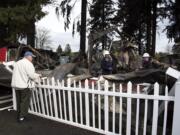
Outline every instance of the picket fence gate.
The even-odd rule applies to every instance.
[[[175,96],[168,96],[168,89],[166,86],[164,89],[164,94],[159,94],[159,84],[157,83],[153,84],[154,92],[150,94],[141,93],[141,89],[139,85],[134,87],[131,82],[127,83],[127,87],[125,87],[121,84],[118,85],[116,84],[109,85],[109,81],[105,81],[103,85],[99,82],[94,83],[87,80],[83,82],[73,82],[69,79],[66,81],[58,81],[53,78],[51,79],[41,80],[32,91],[32,95],[29,112],[32,114],[60,122],[92,131],[103,134],[110,135],[110,134],[117,135],[115,134],[124,135],[149,135],[147,134],[156,135],[168,135],[170,134],[175,135],[179,135],[180,131],[179,127],[180,123],[180,119],[179,117],[180,111],[179,107],[180,99],[180,93],[177,88],[180,88],[180,82],[176,83],[176,90]],[[162,102],[164,105],[164,110],[160,118],[158,115],[159,107]],[[169,106],[173,110],[174,114],[172,120],[169,122],[169,110]],[[13,95],[14,107],[16,109],[15,97]]]

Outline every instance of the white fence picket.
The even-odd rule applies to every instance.
[[[135,131],[136,135],[139,135],[139,116],[140,106],[139,108],[140,104],[140,100],[141,99],[137,98],[136,107],[136,127]],[[140,87],[138,84],[137,89],[137,94],[140,94]]]
[[[89,94],[87,93],[85,93],[85,101],[86,107],[85,105],[86,111],[86,126],[89,126],[89,115],[90,117],[89,112]],[[89,88],[88,84],[88,80],[86,78],[85,83],[85,90],[88,90]]]
[[[44,89],[44,93],[45,101],[45,105],[46,111],[48,116],[50,116],[50,112],[49,109],[47,95],[48,97],[47,93],[47,89],[45,87]]]
[[[60,115],[60,118],[63,119],[62,114],[62,101],[61,94],[61,90],[58,90],[58,95],[59,105],[59,109],[60,113],[59,111]],[[59,80],[57,80],[58,84],[57,84],[60,89],[61,87],[61,85]]]
[[[71,91],[68,91],[68,101],[69,115],[69,120],[72,121],[73,121],[72,110],[72,102]],[[71,80],[69,78],[67,82],[67,87],[70,88],[71,86]]]
[[[120,99],[120,103],[119,116],[119,134],[122,135],[122,115],[123,111],[122,107],[122,103],[123,101],[121,96]],[[122,85],[121,83],[119,87],[120,93],[122,93]]]
[[[95,94],[92,94],[92,110],[93,118],[92,116],[93,122],[93,126],[95,129]],[[94,82],[92,82],[92,91],[94,91]]]
[[[66,111],[67,113],[66,108],[66,101],[65,90],[63,90],[63,99],[64,111],[64,117],[66,121],[67,119],[67,114]],[[65,87],[64,83],[64,79],[62,82],[62,87]]]
[[[37,106],[38,112],[41,113],[41,110],[39,100],[39,94],[37,89],[39,88],[35,88],[35,93]]]
[[[145,103],[144,116],[144,122],[143,135],[146,135],[147,123],[147,119],[148,105],[148,100],[146,98]]]
[[[56,89],[52,88],[54,89],[52,89],[53,95],[53,103],[54,107],[55,117],[58,118],[58,113],[57,104],[57,100]],[[52,86],[53,87],[55,86],[55,79],[53,78],[51,78]]]
[[[82,103],[82,94],[83,93],[79,92],[80,106],[80,121],[82,125],[83,123],[83,116]],[[81,81],[79,81],[79,88],[81,89],[82,88]]]
[[[50,114],[48,115],[53,116],[52,106],[52,102],[51,93],[52,95],[51,90],[53,89],[48,88],[47,93],[48,93],[48,97],[50,110]],[[50,80],[48,78],[47,80],[47,84],[49,87],[50,83]]]
[[[164,106],[165,104],[164,108],[165,107],[164,111],[164,115],[163,128],[163,135],[166,135],[166,131],[167,121],[167,117],[168,105],[168,101],[163,101],[165,102]],[[168,96],[168,87],[166,85],[165,92],[165,96]]]
[[[42,111],[43,115],[45,115],[44,100],[43,99],[42,89],[40,88],[39,87],[40,98]],[[39,86],[41,82],[39,80]]]
[[[131,135],[131,98],[127,98],[127,118],[126,131],[126,135]],[[128,82],[127,87],[127,94],[132,94],[132,83],[130,82]]]
[[[78,117],[76,116],[78,116],[77,107],[77,93],[78,92],[74,91],[74,97],[75,111],[75,120],[76,124],[78,121]],[[76,82],[74,80],[74,88],[76,88]]]
[[[32,93],[32,95],[33,103],[35,107],[34,111],[37,112],[37,107],[35,97],[35,93],[34,95],[35,91],[33,88]]]
[[[33,110],[31,111],[35,112],[34,105],[33,107],[32,97],[30,100],[30,110]]]
[[[158,100],[154,100],[153,109],[153,114],[152,129],[152,135],[157,135],[157,131],[158,117],[158,105],[159,101]],[[159,85],[160,84],[156,83],[154,85],[154,96],[159,96]]]
[[[112,119],[113,125],[112,124],[113,129],[113,133],[115,133],[115,96],[113,96],[113,104],[112,102],[113,106],[112,105],[113,109],[113,121]],[[115,84],[113,82],[113,92],[115,92]]]
[[[48,96],[49,102],[50,112],[50,116],[53,116],[52,105],[51,95],[51,91],[52,90],[48,89]]]
[[[104,100],[105,100],[104,104],[105,110],[105,118],[104,116],[105,124],[105,132],[108,132],[109,130],[109,114],[108,116],[109,112],[109,99],[108,95],[105,95]],[[108,88],[109,86],[108,81],[105,81],[105,92],[108,92]]]
[[[47,97],[47,91],[46,93],[47,89],[45,88],[42,89],[42,90],[44,93],[44,101],[45,103],[44,104],[45,114],[49,116],[49,111]],[[42,79],[42,84],[39,84],[39,86],[46,86],[45,79]],[[47,79],[46,78],[46,80],[47,80]]]
[[[98,119],[99,123],[98,121],[99,127],[100,130],[101,128],[101,95],[98,95]],[[101,91],[100,81],[99,83],[98,81],[98,91]]]

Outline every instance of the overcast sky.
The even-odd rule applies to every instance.
[[[48,15],[47,15],[42,19],[38,22],[36,23],[36,27],[39,28],[45,28],[49,30],[50,32],[51,39],[53,42],[53,49],[55,50],[58,46],[60,43],[62,46],[63,49],[65,45],[69,43],[71,46],[72,51],[78,51],[79,49],[79,34],[75,34],[74,38],[73,36],[72,38],[72,25],[71,25],[69,30],[65,31],[64,28],[64,22],[62,17],[59,18],[59,21],[57,18],[54,7],[50,6],[47,6],[43,8],[43,12],[44,11],[48,12]],[[159,24],[162,26],[158,28],[157,27],[156,50],[158,52],[165,52],[167,47],[167,46],[171,46],[173,45],[172,41],[171,43],[168,43],[168,39],[167,39],[165,34],[163,33],[162,32],[165,26],[168,22],[163,23]],[[78,3],[76,5],[71,17],[72,23],[74,18],[80,18],[80,16],[81,4],[79,0]]]
[[[72,38],[72,25],[69,27],[71,28],[65,31],[64,28],[64,21],[62,17],[59,18],[59,21],[55,13],[55,8],[51,6],[47,6],[43,8],[43,11],[47,11],[48,13],[45,17],[36,23],[36,27],[39,28],[45,28],[50,31],[51,40],[53,41],[53,47],[54,49],[58,47],[58,46],[60,43],[63,49],[66,44],[70,44],[73,51],[78,51],[79,49],[79,34],[75,34],[74,38],[73,36]],[[73,22],[73,18],[76,18],[80,17],[80,8],[78,8],[78,6],[80,3],[78,2],[76,6],[75,10],[73,10],[72,18],[72,22]]]

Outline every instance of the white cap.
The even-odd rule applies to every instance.
[[[149,57],[151,56],[147,53],[145,53],[144,52],[143,57]]]
[[[109,55],[110,54],[109,51],[105,50],[103,52],[104,57],[105,55]]]

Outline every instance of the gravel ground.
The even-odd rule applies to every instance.
[[[82,129],[64,124],[57,122],[49,120],[29,114],[28,117],[27,121],[26,121],[23,123],[18,123],[16,120],[16,112],[14,111],[10,111],[10,112],[6,110],[7,111],[1,111],[0,114],[0,135],[100,135],[100,134],[92,132]]]

